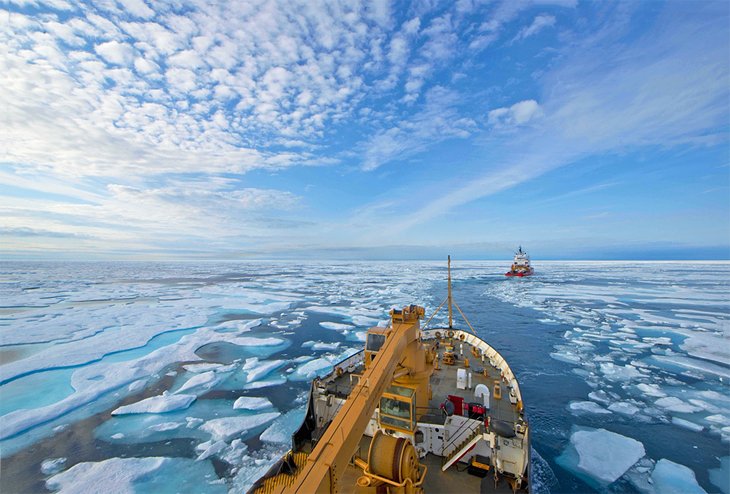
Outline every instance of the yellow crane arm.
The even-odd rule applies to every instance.
[[[392,318],[393,322],[392,330],[386,333],[386,339],[376,356],[351,392],[348,398],[320,439],[304,465],[297,471],[294,482],[287,487],[280,488],[278,492],[296,493],[303,494],[336,492],[338,484],[360,441],[385,389],[391,384],[397,365],[406,359],[406,355],[417,350],[420,329],[419,318],[423,316],[423,307],[410,306],[410,310],[394,311]]]

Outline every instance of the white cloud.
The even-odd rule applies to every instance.
[[[143,0],[117,0],[127,12],[128,12],[139,18],[148,19],[154,17],[155,13]]]
[[[537,34],[545,28],[554,26],[556,21],[555,17],[551,15],[540,15],[535,17],[532,23],[528,26],[522,29],[516,36],[515,40],[521,40],[533,36]]]
[[[235,4],[198,0],[187,4],[184,17],[170,4],[136,0],[111,0],[91,5],[75,3],[60,22],[55,9],[33,17],[11,12],[0,36],[5,52],[0,58],[1,160],[18,173],[13,184],[50,194],[65,183],[68,195],[85,198],[82,204],[5,202],[11,228],[38,222],[37,229],[64,234],[75,231],[66,217],[115,226],[91,226],[82,234],[107,238],[180,232],[192,234],[210,224],[223,235],[235,230],[266,237],[264,214],[278,205],[287,206],[273,218],[284,222],[287,211],[305,209],[304,201],[283,190],[274,191],[247,183],[218,180],[222,174],[239,178],[252,170],[278,171],[289,167],[339,164],[350,171],[376,170],[390,163],[418,166],[419,154],[446,140],[478,136],[503,143],[512,159],[491,163],[472,182],[408,217],[412,224],[477,197],[514,184],[569,161],[574,155],[647,143],[685,142],[701,138],[709,120],[721,127],[727,66],[717,62],[723,42],[708,43],[698,48],[700,33],[686,34],[679,22],[643,41],[648,48],[599,45],[618,38],[611,32],[596,33],[583,46],[571,39],[528,89],[536,98],[521,101],[524,87],[485,87],[493,68],[489,57],[478,58],[479,51],[492,47],[534,2],[490,3],[463,1],[456,5],[421,4],[395,10],[389,1],[293,2],[285,0],[255,0]],[[558,23],[544,13],[519,33],[522,39]],[[504,108],[494,108],[494,101],[510,101]],[[164,216],[179,219],[179,224],[164,221]],[[174,182],[169,177],[197,177]],[[575,151],[569,156],[558,145]],[[679,67],[676,59],[690,60]]]
[[[134,53],[132,47],[127,44],[112,40],[112,41],[107,42],[96,45],[94,49],[103,59],[112,64],[121,65],[129,65],[133,62]]]
[[[504,107],[492,110],[488,114],[488,123],[497,127],[513,126],[517,126],[525,124],[540,116],[542,112],[540,105],[534,100],[526,100],[515,103],[508,108]]]
[[[459,94],[439,86],[436,86],[428,91],[425,96],[426,102],[423,110],[399,122],[396,126],[381,130],[372,136],[364,145],[362,170],[371,171],[395,159],[405,160],[422,151],[437,142],[453,138],[466,138],[476,130],[476,123],[470,119],[462,117],[458,112],[456,108],[459,102]]]
[[[178,52],[168,58],[168,64],[173,66],[194,69],[199,68],[204,65],[204,64],[199,54],[193,50],[184,50],[179,52]]]
[[[671,12],[630,48],[618,41],[607,43],[603,37],[594,37],[573,48],[559,66],[545,76],[545,100],[541,106],[532,100],[522,101],[508,108],[498,108],[489,113],[490,123],[498,125],[535,122],[491,150],[493,164],[488,171],[431,200],[423,207],[404,216],[399,214],[398,226],[403,229],[424,223],[459,206],[512,187],[584,157],[607,152],[621,152],[629,148],[650,145],[673,146],[727,140],[727,134],[717,140],[712,139],[727,123],[727,106],[730,90],[726,82],[730,77],[730,68],[726,56],[726,47],[716,38],[724,36],[724,29],[709,30],[700,12],[692,19],[675,17]],[[611,34],[621,40],[620,31]]]
[[[143,74],[150,74],[159,71],[159,66],[152,62],[146,59],[142,58],[136,58],[134,61],[134,66],[137,71]]]

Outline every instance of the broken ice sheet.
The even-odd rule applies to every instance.
[[[557,463],[586,481],[595,488],[605,487],[618,479],[635,463],[646,454],[642,443],[631,438],[603,429],[596,429],[574,426],[570,439],[570,443],[563,453],[556,459]]]

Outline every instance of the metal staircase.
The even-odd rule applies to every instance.
[[[485,429],[483,424],[480,424],[474,428],[470,434],[466,436],[458,446],[450,453],[446,457],[442,467],[442,471],[446,471],[451,466],[464,456],[478,441],[482,439]]]

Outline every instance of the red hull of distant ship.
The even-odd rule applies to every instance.
[[[534,272],[534,270],[530,270],[529,272],[509,272],[505,273],[505,276],[510,277],[523,277],[532,275]]]

